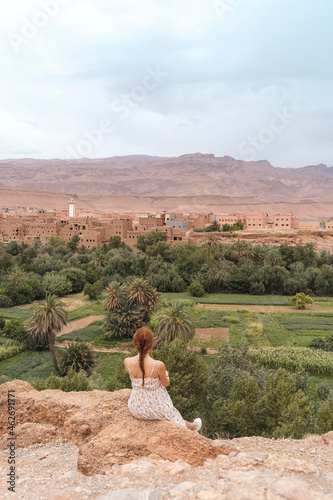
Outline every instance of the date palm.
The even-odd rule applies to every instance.
[[[111,310],[116,308],[120,308],[122,300],[125,298],[126,294],[125,286],[120,284],[119,282],[115,282],[110,283],[107,288],[107,296],[104,301],[104,308],[107,309]]]
[[[239,239],[238,239],[237,243],[234,243],[231,247],[229,253],[230,257],[233,261],[237,262],[239,268],[241,264],[241,260],[245,258],[251,260],[253,256],[252,246],[248,243]]]
[[[211,291],[215,289],[220,291],[223,290],[224,286],[227,281],[229,277],[233,272],[232,266],[229,263],[225,265],[220,267],[220,269],[216,269],[208,270],[206,276],[207,276],[208,286],[209,290]]]
[[[46,297],[46,301],[35,308],[32,318],[26,323],[26,328],[30,335],[33,342],[37,343],[44,344],[48,341],[52,360],[55,370],[59,376],[62,376],[58,366],[55,351],[54,342],[56,333],[61,331],[62,327],[68,323],[68,315],[64,308],[68,307],[55,296],[47,292]]]
[[[94,352],[86,342],[69,342],[67,346],[63,349],[61,351],[59,355],[61,368],[64,374],[66,374],[71,366],[74,368],[75,372],[77,372],[81,369],[85,370],[89,375],[91,372],[91,370],[96,361],[96,358]]]
[[[137,329],[144,325],[143,320],[144,308],[133,303],[125,297],[121,300],[119,308],[115,308],[111,309],[107,312],[105,321],[102,329],[107,332],[111,332],[109,336],[118,338],[127,337],[132,337]]]
[[[190,310],[183,301],[173,301],[171,302],[166,302],[166,308],[159,313],[156,318],[157,322],[155,330],[160,340],[172,341],[179,338],[185,341],[191,340],[195,334],[195,324],[194,320],[190,314]]]
[[[141,279],[137,279],[132,282],[128,284],[127,291],[127,296],[129,300],[138,305],[144,307],[145,312],[144,319],[146,321],[152,309],[156,310],[158,305],[162,303],[159,295],[155,288],[151,287],[147,281]]]
[[[273,267],[282,263],[282,258],[278,248],[276,247],[271,247],[266,250],[264,258],[266,263]]]
[[[92,255],[93,259],[93,263],[95,267],[105,267],[107,263],[105,259],[104,251],[102,247],[96,247],[93,252]]]
[[[207,257],[207,263],[209,270],[210,268],[210,263],[211,253],[212,247],[213,247],[217,244],[218,240],[218,238],[216,234],[211,234],[213,233],[209,234],[205,238],[203,242],[205,246],[206,246],[208,250]]]
[[[20,268],[15,268],[10,276],[10,279],[15,282],[18,283],[19,283],[25,280],[26,278],[26,273]]]

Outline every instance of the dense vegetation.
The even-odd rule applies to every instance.
[[[204,420],[204,433],[209,436],[235,437],[252,434],[266,436],[299,438],[308,432],[325,432],[333,429],[333,397],[332,393],[333,357],[333,300],[322,296],[333,296],[333,256],[326,252],[318,254],[312,244],[292,247],[286,246],[251,245],[239,241],[221,244],[213,232],[208,231],[203,246],[184,244],[169,247],[164,233],[149,233],[138,238],[138,252],[132,252],[117,236],[110,239],[109,244],[90,250],[78,246],[77,238],[67,243],[53,236],[46,245],[20,245],[15,241],[0,247],[0,383],[8,379],[21,378],[29,381],[38,389],[55,388],[67,391],[100,389],[113,390],[131,386],[122,362],[124,355],[113,353],[93,353],[88,344],[110,346],[130,340],[136,328],[146,322],[160,338],[153,356],[164,361],[170,373],[172,383],[168,389],[176,407],[190,420],[200,415]],[[290,306],[290,297],[296,293],[315,296],[315,304],[327,305],[327,312],[278,308],[277,312],[263,309],[257,310],[237,309],[233,305]],[[82,292],[85,296],[79,305],[51,324],[45,314],[45,305],[50,298],[57,304],[56,298]],[[69,339],[71,344],[61,349],[54,347],[55,334],[64,323],[89,316],[104,315],[105,319],[100,319],[79,330],[57,337],[58,343]],[[202,339],[194,338],[195,328],[221,328],[226,330],[227,343],[223,344],[217,357],[202,356],[208,349],[221,347],[221,333]],[[225,310],[209,309],[209,304],[226,304]],[[201,354],[194,350],[186,351],[187,342],[192,347],[201,348]],[[295,300],[295,307],[302,307],[309,301],[306,297],[306,303]],[[22,306],[35,300],[42,301],[36,306]],[[58,371],[55,362],[55,353],[59,362]]]
[[[113,281],[123,282],[127,279],[144,278],[160,292],[181,292],[194,282],[200,284],[205,291],[214,292],[262,294],[279,294],[294,295],[299,292],[318,295],[333,295],[333,255],[325,251],[317,254],[314,244],[292,246],[282,245],[273,247],[266,245],[253,245],[241,241],[226,243],[219,242],[216,234],[210,233],[202,246],[187,244],[178,244],[172,248],[166,241],[167,235],[161,232],[152,232],[138,238],[137,248],[141,251],[133,252],[116,236],[111,238],[109,243],[88,251],[83,245],[79,249],[76,241],[65,242],[57,237],[50,237],[46,245],[36,242],[33,246],[21,245],[14,241],[0,246],[0,307],[5,308],[28,303],[44,298],[47,291],[59,296],[81,292],[84,288],[86,294],[95,299],[99,297],[100,291]]]

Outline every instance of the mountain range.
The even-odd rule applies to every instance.
[[[93,159],[68,160],[54,159],[50,160],[20,159],[0,160],[0,206],[2,206],[1,199],[9,191],[14,193],[18,190],[29,193],[39,191],[47,192],[51,191],[77,197],[93,195],[104,198],[109,196],[113,197],[178,198],[177,207],[183,204],[178,200],[192,199],[190,205],[204,199],[205,206],[210,200],[216,204],[262,204],[269,203],[280,204],[297,203],[302,205],[315,203],[333,205],[333,168],[325,165],[311,165],[300,168],[283,168],[273,167],[267,160],[245,162],[228,156],[216,157],[212,154],[194,153],[170,158],[143,155]]]

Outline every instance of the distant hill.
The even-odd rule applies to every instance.
[[[239,198],[253,202],[296,203],[300,202],[304,204],[314,202],[333,203],[333,168],[325,165],[307,166],[300,168],[276,168],[267,161],[255,161],[247,162],[234,159],[228,156],[216,157],[211,154],[195,153],[173,158],[163,158],[143,155],[116,157],[102,159],[60,160],[43,160],[25,159],[0,161],[0,189],[56,191],[66,193],[72,192],[78,194],[157,197],[213,196],[233,198]]]

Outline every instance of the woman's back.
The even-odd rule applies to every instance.
[[[139,356],[134,356],[136,357],[127,358],[127,366],[129,367],[132,377],[139,379],[143,379],[143,375],[139,362]],[[143,361],[144,371],[144,377],[146,378],[150,377],[153,370],[155,366],[159,362],[148,356],[146,356]],[[158,375],[154,374],[154,378],[158,378]]]

